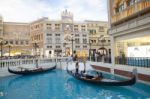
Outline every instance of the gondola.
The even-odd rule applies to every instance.
[[[75,72],[73,69],[72,71],[68,70],[68,67],[67,69],[67,73],[69,74],[75,78],[79,80],[84,81],[90,83],[101,85],[108,86],[127,86],[132,85],[136,83],[136,75],[133,75],[133,77],[131,79],[122,81],[109,79],[103,78],[103,77],[99,80],[91,79],[95,77],[87,74],[85,75],[84,75],[81,73],[75,73]]]
[[[52,66],[54,67],[46,68],[40,68],[42,67],[31,69],[24,68],[20,68],[20,70],[16,71],[18,70],[13,70],[8,67],[8,71],[11,73],[15,74],[26,75],[35,74],[47,72],[52,70],[56,69],[56,66]]]

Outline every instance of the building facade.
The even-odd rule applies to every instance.
[[[61,13],[61,19],[59,20],[51,20],[46,17],[41,18],[30,23],[26,23],[8,22],[3,22],[3,20],[1,16],[0,19],[0,35],[6,40],[10,46],[11,44],[11,51],[14,53],[22,54],[23,52],[27,54],[41,56],[45,57],[64,56],[76,55],[80,57],[88,57],[89,55],[89,49],[91,49],[91,53],[95,54],[93,53],[97,53],[99,48],[103,46],[109,51],[110,47],[110,42],[109,38],[107,34],[107,22],[97,21],[86,21],[80,22],[74,21],[72,13],[66,10]],[[10,47],[5,47],[7,51],[4,53],[8,52],[8,48]],[[101,40],[102,40],[106,41],[102,43]]]
[[[30,50],[29,52],[30,47],[29,40],[30,40],[29,37],[30,30],[29,25],[28,23],[24,23],[10,22],[3,22],[1,19],[0,35],[0,36],[3,40],[3,42],[6,42],[2,44],[3,49],[1,49],[2,51],[0,52],[3,52],[4,57],[5,56],[11,55],[11,56],[23,54],[30,54]]]
[[[73,54],[74,53],[78,55],[79,56],[88,56],[89,51],[89,45],[87,44],[89,41],[88,33],[86,23],[84,22],[75,22],[73,19],[73,14],[69,12],[66,10],[61,13],[61,20],[50,20],[47,18],[43,18],[33,22],[30,25],[30,34],[31,40],[34,45],[35,41],[39,46],[39,54],[47,57],[60,56],[68,56]]]
[[[109,57],[111,53],[110,42],[110,38],[108,34],[108,22],[104,21],[93,21],[87,20],[85,21],[86,23],[89,35],[89,41],[91,53],[91,56],[95,57],[94,56],[95,53],[99,53],[99,49],[103,48],[102,47],[106,48],[107,52],[107,54]]]
[[[112,46],[113,50],[112,57],[115,62],[115,59],[113,58],[122,57],[150,57],[150,16],[150,0],[111,0],[109,1],[110,23],[110,29],[109,33],[112,37]],[[116,61],[117,63],[117,58]],[[131,63],[126,63],[129,64]]]
[[[3,33],[3,19],[1,15],[0,17],[0,37],[2,37]]]
[[[150,80],[150,39],[150,0],[107,0],[108,2],[108,18],[109,16],[108,32],[110,36],[111,44],[111,63],[108,64],[108,63],[104,61],[102,62],[96,63],[91,63],[91,65],[95,70],[102,71],[114,74],[119,76],[126,77],[133,77],[133,74],[136,74],[137,80],[149,84]],[[134,72],[135,68],[138,71]]]

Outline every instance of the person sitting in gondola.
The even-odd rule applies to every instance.
[[[91,79],[93,80],[102,80],[102,78],[98,75],[97,75],[93,78]]]
[[[95,75],[94,79],[93,77],[92,80],[101,80],[102,79],[102,75],[101,77],[97,71],[96,77]]]
[[[99,75],[98,71],[96,75],[97,76],[91,76],[87,75],[89,76],[85,75],[87,76],[83,76],[81,77],[87,80],[101,80],[103,77]]]

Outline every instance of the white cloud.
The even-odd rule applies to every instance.
[[[66,6],[67,8],[69,11],[73,12],[75,21],[76,20],[80,20],[79,21],[88,19],[95,20],[107,20],[107,12],[106,1],[108,0],[63,0],[63,2],[59,3],[58,2],[62,0],[1,0],[0,3],[0,15],[1,13],[5,21],[9,21],[26,22],[30,22],[39,18],[44,17],[50,17],[50,19],[60,19],[61,11],[65,9]],[[56,2],[56,4],[55,5],[51,5],[52,2]]]

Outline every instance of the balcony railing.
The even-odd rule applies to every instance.
[[[132,66],[143,67],[150,68],[150,57],[117,57],[116,56],[115,61],[116,64],[127,65]]]
[[[140,11],[141,12],[145,10],[150,8],[150,0],[141,0],[141,1],[133,5],[128,7],[124,10],[123,11],[116,14],[112,16],[111,21],[112,24],[120,21],[126,18],[130,17],[134,15],[138,15]]]

